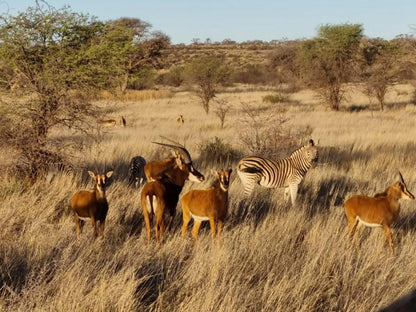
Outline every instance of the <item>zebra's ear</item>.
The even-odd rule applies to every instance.
[[[314,146],[315,145],[313,140],[311,138],[309,141],[309,146]]]

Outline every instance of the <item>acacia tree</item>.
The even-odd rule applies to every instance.
[[[343,99],[342,84],[348,82],[353,73],[355,57],[356,56],[363,31],[362,26],[358,24],[342,24],[338,25],[325,25],[320,27],[318,31],[318,37],[305,41],[300,49],[299,55],[302,66],[302,72],[305,82],[317,90],[332,109],[339,110],[339,106]]]
[[[278,84],[287,83],[291,89],[295,89],[298,84],[300,75],[300,72],[297,55],[301,41],[286,41],[277,43],[275,48],[269,54],[267,58],[266,68],[266,72],[268,76],[268,80],[278,83]]]
[[[13,81],[18,87],[22,96],[18,99],[6,100],[1,101],[0,128],[0,141],[3,146],[9,146],[17,152],[23,172],[31,181],[43,176],[51,164],[65,165],[62,142],[49,136],[50,131],[54,128],[66,127],[81,131],[88,132],[88,120],[93,114],[94,110],[88,98],[98,88],[109,84],[108,77],[115,74],[111,71],[111,60],[98,53],[100,40],[105,33],[104,24],[89,16],[72,12],[68,7],[56,9],[46,4],[37,2],[36,7],[30,7],[25,11],[13,16],[6,14],[0,17],[0,57],[3,63],[0,69],[3,78],[0,82],[0,86],[8,87],[5,81]]]
[[[140,75],[143,71],[153,67],[158,66],[162,50],[170,44],[170,37],[159,31],[150,31],[152,25],[136,18],[121,18],[106,23],[106,29],[105,34],[101,39],[101,51],[104,53],[109,53],[116,73],[115,79],[121,92],[124,94],[131,79]]]
[[[380,109],[384,110],[384,102],[386,93],[389,87],[395,82],[400,71],[400,50],[398,44],[379,38],[375,38],[377,39],[365,40],[360,45],[361,52],[362,68],[361,74],[366,87],[366,93],[368,96],[372,96],[376,98],[380,105]]]
[[[195,93],[201,100],[202,105],[206,113],[209,114],[209,102],[215,97],[218,84],[226,82],[229,76],[229,70],[226,66],[222,64],[221,60],[214,56],[204,55],[196,58],[186,65],[184,72],[185,78],[188,82],[197,86]]]

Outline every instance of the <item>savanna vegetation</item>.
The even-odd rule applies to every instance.
[[[151,25],[136,18],[105,21],[73,12],[70,8],[56,9],[43,3],[15,16],[2,15],[0,27],[1,54],[0,153],[0,310],[11,311],[376,311],[412,290],[416,286],[415,201],[403,201],[399,218],[393,229],[394,255],[390,251],[382,230],[365,228],[361,234],[359,252],[348,238],[343,202],[354,194],[374,195],[394,183],[400,170],[411,193],[416,194],[415,119],[416,115],[414,79],[415,42],[413,37],[401,37],[388,41],[378,38],[364,38],[362,25],[326,25],[321,27],[316,38],[302,41],[236,43],[229,39],[219,43],[193,41],[193,45],[170,45],[168,37],[159,31],[152,31]],[[166,234],[160,246],[147,242],[140,199],[140,191],[128,185],[128,165],[131,158],[140,154],[148,161],[169,157],[169,150],[150,142],[161,141],[163,136],[184,144],[191,154],[195,167],[208,178],[202,184],[186,183],[181,196],[190,190],[208,188],[215,180],[209,170],[233,168],[229,192],[229,212],[221,238],[212,241],[208,225],[202,227],[196,245],[189,235],[181,240],[182,211],[179,203],[172,231]],[[243,197],[243,188],[236,174],[236,164],[241,157],[254,154],[275,158],[286,157],[312,137],[319,148],[319,163],[309,171],[301,185],[296,206],[284,202],[282,189],[271,190],[257,187],[249,198]],[[107,189],[109,210],[103,239],[94,239],[91,225],[87,224],[78,240],[68,201],[76,191],[93,187],[87,170],[99,173],[114,171]],[[107,118],[118,120],[122,115],[127,121],[126,127],[101,128],[96,121]],[[207,96],[198,80],[209,86]],[[208,75],[196,77],[195,70]],[[176,122],[180,114],[185,122]]]

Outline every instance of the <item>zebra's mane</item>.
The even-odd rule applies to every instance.
[[[293,152],[288,158],[293,158],[295,157],[303,151],[306,147],[307,146],[303,146]]]

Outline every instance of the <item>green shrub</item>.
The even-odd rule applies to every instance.
[[[242,157],[240,152],[232,148],[232,147],[229,143],[225,143],[220,137],[216,137],[211,140],[200,144],[198,147],[200,154],[200,159],[207,164],[217,166],[219,164],[224,166],[229,164],[234,161],[235,161]]]

